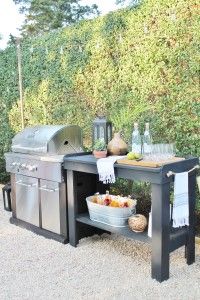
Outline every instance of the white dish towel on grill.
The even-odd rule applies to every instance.
[[[177,228],[182,226],[189,225],[189,216],[188,189],[188,172],[181,172],[183,173],[179,173],[175,174],[174,189],[174,195],[173,212],[172,216],[173,222],[173,227]]]
[[[124,156],[108,156],[110,157],[102,158],[98,159],[97,162],[97,166],[99,177],[99,181],[101,181],[105,184],[111,183],[115,183],[115,182],[114,163],[119,159],[126,157]]]

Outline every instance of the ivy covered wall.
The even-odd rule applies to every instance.
[[[25,104],[25,126],[37,124],[79,124],[83,129],[85,147],[89,147],[91,143],[91,127],[95,114],[102,113],[106,114],[114,124],[116,130],[122,129],[126,141],[130,138],[133,122],[139,121],[142,130],[146,120],[150,121],[154,142],[175,142],[179,155],[200,155],[200,101],[199,42],[200,38],[199,21],[200,6],[196,0],[150,0],[146,0],[139,8],[131,10],[121,10],[96,19],[82,22],[76,25],[31,40],[27,39],[22,42],[22,53],[23,81]],[[1,181],[5,176],[3,153],[9,149],[12,135],[21,129],[19,103],[16,54],[16,48],[12,45],[0,53],[0,98],[1,102],[0,111],[0,167]]]

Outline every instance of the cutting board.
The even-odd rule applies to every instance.
[[[186,158],[175,157],[174,158],[169,160],[163,161],[154,161],[138,160],[140,161],[134,160],[128,160],[127,158],[119,159],[117,161],[118,164],[120,164],[134,166],[151,167],[160,167],[166,164],[181,161],[185,159]]]

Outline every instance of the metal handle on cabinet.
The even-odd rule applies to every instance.
[[[52,189],[46,188],[46,186],[42,187],[39,188],[39,189],[44,191],[51,192],[55,192],[59,190],[58,188]]]
[[[33,183],[35,184],[28,184],[24,183],[21,181],[17,181],[16,183],[23,186],[30,187],[36,186],[38,184]]]

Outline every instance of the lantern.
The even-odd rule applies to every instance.
[[[93,122],[93,146],[97,139],[101,139],[105,141],[106,145],[112,138],[112,123],[106,120],[105,116],[97,116]]]
[[[10,184],[6,184],[2,189],[3,195],[4,209],[8,211],[12,211],[11,204],[11,186]]]

